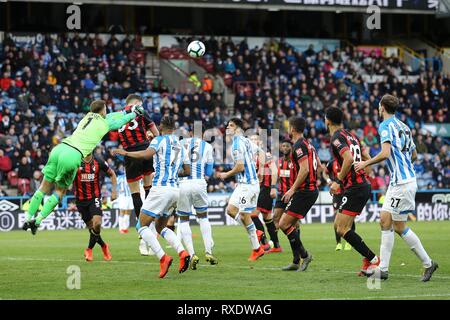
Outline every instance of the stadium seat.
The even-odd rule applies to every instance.
[[[17,187],[18,181],[18,176],[16,171],[11,171],[7,174],[7,178],[10,185],[14,187]]]
[[[22,179],[18,179],[17,185],[19,192],[19,193],[23,195],[29,192],[30,192],[31,188],[30,187],[30,180],[25,178],[20,178]]]

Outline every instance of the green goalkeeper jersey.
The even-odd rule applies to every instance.
[[[79,150],[82,154],[84,158],[91,153],[106,134],[112,130],[117,130],[124,125],[135,118],[136,114],[133,112],[130,113],[118,112],[107,114],[106,118],[103,118],[99,113],[88,112],[79,123],[73,134],[62,141],[63,142]]]

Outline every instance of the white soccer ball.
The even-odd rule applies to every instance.
[[[198,58],[204,55],[205,53],[205,46],[201,41],[197,40],[193,41],[188,45],[187,51],[189,55],[193,58]]]

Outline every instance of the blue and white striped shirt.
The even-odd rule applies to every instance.
[[[131,192],[129,188],[125,174],[124,174],[117,176],[117,183],[118,195],[120,196],[129,197],[131,196]]]
[[[242,161],[244,164],[244,171],[239,173],[237,176],[238,183],[255,184],[259,183],[256,170],[256,164],[254,160],[255,152],[257,149],[253,143],[248,139],[243,136],[234,136],[232,142],[232,150],[231,155],[235,165],[236,165],[237,161]]]
[[[181,142],[186,150],[187,151],[187,155],[190,161],[191,166],[191,175],[188,177],[179,178],[183,180],[201,179],[205,179],[205,169],[206,165],[214,165],[213,153],[213,149],[211,145],[205,141],[199,138],[194,137],[192,138],[183,139]]]
[[[412,153],[416,147],[411,136],[411,131],[409,127],[394,116],[380,123],[379,130],[380,140],[381,144],[388,141],[391,145],[391,152],[390,156],[387,160],[387,165],[390,172],[390,179],[391,177],[390,185],[394,186],[400,184],[404,184],[416,180],[416,176],[412,159]]]
[[[178,187],[178,173],[184,163],[189,163],[187,153],[176,136],[172,135],[164,135],[155,137],[148,147],[154,149],[156,153],[153,158],[155,175],[151,186],[167,186]]]

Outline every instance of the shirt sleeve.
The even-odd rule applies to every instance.
[[[232,150],[232,158],[234,161],[238,161],[242,160],[243,161],[245,157],[245,152],[243,144],[239,141],[237,140],[233,143]]]
[[[155,137],[151,142],[148,148],[152,148],[153,149],[157,152],[159,149],[160,144],[161,140],[159,137]]]
[[[137,115],[133,112],[129,113],[121,112],[113,112],[115,113],[110,113],[106,115],[106,119],[110,131],[119,129],[124,125],[133,120],[136,116]]]
[[[302,162],[306,159],[308,158],[308,151],[306,146],[302,143],[295,151],[295,155],[297,163],[301,163]]]
[[[410,151],[413,152],[416,148],[416,147],[415,143],[413,139],[412,138],[410,144],[411,148],[410,146]]]
[[[392,143],[392,136],[390,128],[384,123],[381,123],[378,131],[380,136],[380,142],[381,144],[387,142]]]
[[[104,172],[105,173],[107,173],[108,172],[110,168],[106,161],[98,157],[96,157],[94,158],[98,161],[100,170]]]
[[[332,145],[333,149],[336,150],[341,156],[345,151],[349,150],[348,144],[346,139],[341,135],[340,134],[333,140]]]

